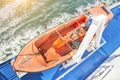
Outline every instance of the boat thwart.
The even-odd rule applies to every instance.
[[[96,35],[99,35],[98,39],[96,39],[100,41],[96,44],[99,44],[100,42],[101,37],[103,30],[104,30],[107,23],[109,22],[113,15],[109,9],[104,5],[102,4],[100,4],[90,9],[86,12],[74,19],[59,26],[54,28],[32,40],[26,45],[25,46],[21,51],[13,63],[14,69],[17,71],[32,72],[36,72],[46,70],[56,66],[67,60],[72,58],[75,62],[79,62],[83,54],[88,47],[91,41],[97,38]],[[95,33],[99,30],[97,29],[101,29],[100,33]],[[89,25],[87,24],[91,21],[91,23]],[[103,22],[105,23],[101,23],[101,19]],[[92,22],[91,19],[93,20]]]

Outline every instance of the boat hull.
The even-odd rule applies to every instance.
[[[75,43],[76,41],[80,43],[81,43],[88,29],[87,28],[83,28],[85,27],[87,22],[88,22],[88,15],[86,14],[90,13],[90,15],[95,15],[95,16],[103,14],[108,17],[107,18],[106,24],[111,19],[113,15],[110,11],[105,5],[101,4],[100,4],[96,6],[95,7],[90,9],[86,12],[74,19],[63,24],[48,31],[43,34],[32,40],[26,45],[25,46],[21,51],[15,60],[13,64],[14,67],[16,71],[34,72],[46,70],[56,66],[69,59],[76,53],[77,49],[76,45],[73,45],[73,41]],[[79,34],[77,34],[77,38],[73,33],[77,32],[78,30],[79,32]]]

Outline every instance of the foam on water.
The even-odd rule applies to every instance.
[[[26,10],[24,14],[20,16],[16,16],[16,10],[18,5],[20,5],[21,4],[17,2],[18,0],[14,1],[16,2],[9,3],[0,9],[0,29],[1,27],[0,34],[0,63],[9,59],[18,54],[25,44],[35,37],[41,34],[47,30],[48,30],[61,24],[76,17],[77,16],[79,16],[82,12],[96,4],[95,3],[94,0],[88,3],[88,0],[84,0],[85,5],[81,5],[77,3],[77,2],[73,4],[73,0],[64,1],[60,0],[48,2],[50,1],[48,0],[42,2],[32,3],[34,5],[31,10],[32,11],[26,12]],[[117,0],[102,0],[102,1],[108,5],[111,5],[119,1]],[[75,8],[73,9],[71,11],[71,8]],[[32,13],[37,12],[34,14]],[[23,2],[26,3],[28,2]],[[51,3],[52,5],[49,4]],[[79,5],[74,5],[77,4]],[[24,1],[26,0],[22,0]],[[72,12],[73,11],[75,12]],[[35,15],[36,14],[38,15]]]

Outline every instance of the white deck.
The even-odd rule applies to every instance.
[[[120,74],[119,76],[120,72],[120,46],[117,50],[116,48],[116,51],[106,60],[105,61],[102,65],[97,68],[87,79],[88,80],[120,80]]]
[[[113,59],[109,64],[114,66],[113,67],[109,73],[109,74],[104,77],[103,80],[120,80],[120,74],[119,76],[120,72],[120,46],[118,49],[118,52],[113,55],[119,55],[119,56]]]

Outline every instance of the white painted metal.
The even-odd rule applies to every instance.
[[[90,43],[93,38],[93,37],[97,31],[101,26],[105,25],[105,24],[107,17],[105,15],[101,14],[102,15],[97,16],[94,18],[93,19],[92,23],[89,29],[86,34],[86,35],[83,40],[76,53],[72,58],[73,60],[79,63],[81,60],[81,58],[86,49],[88,48]],[[98,39],[101,38],[101,34],[103,33],[100,33],[99,37],[98,38]],[[102,31],[103,30],[99,31],[100,32],[102,32]],[[98,36],[98,33],[97,34]]]
[[[108,8],[111,8],[109,9],[115,8],[115,7],[120,5],[120,2],[118,2],[116,3]]]
[[[25,72],[16,72],[16,73],[18,76],[20,78],[26,75],[27,74],[29,73]]]
[[[95,47],[99,47],[102,36],[102,34],[105,28],[105,23],[104,23],[100,25],[100,26],[96,32],[95,41]],[[104,20],[103,21],[103,22],[107,19],[107,16],[106,18],[105,16],[106,19]]]

